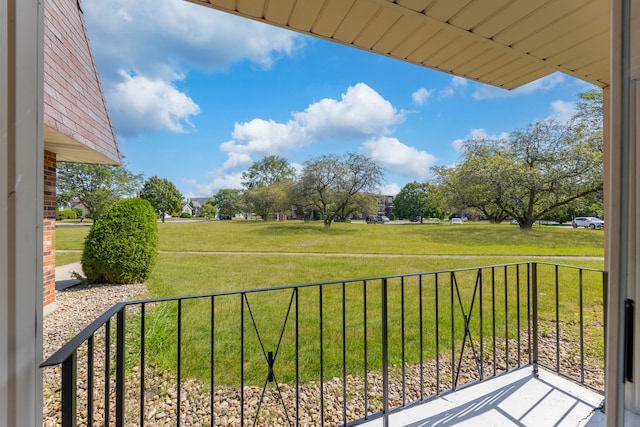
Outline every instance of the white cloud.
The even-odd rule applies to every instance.
[[[426,103],[433,92],[433,90],[428,90],[425,88],[420,88],[412,94],[412,99],[414,104],[418,106],[422,106]]]
[[[516,96],[525,95],[540,91],[548,91],[565,81],[564,75],[560,73],[554,73],[520,87],[511,91],[493,86],[481,84],[478,88],[471,96],[476,100],[514,97]]]
[[[575,102],[568,102],[560,100],[557,100],[552,102],[551,106],[552,110],[552,117],[556,119],[562,123],[566,123],[575,115],[576,111],[576,106]]]
[[[199,114],[200,110],[190,97],[179,91],[171,84],[161,80],[155,80],[140,76],[132,76],[123,73],[121,82],[110,87],[106,94],[110,102],[110,113],[114,121],[121,124],[117,129],[118,133],[125,136],[135,135],[145,131],[155,132],[168,131],[181,133],[185,131],[184,124],[190,125],[189,117]]]
[[[294,121],[290,121],[287,123],[278,123],[272,120],[267,121],[262,119],[257,118],[242,124],[235,123],[232,135],[233,140],[221,144],[221,151],[229,153],[237,153],[265,155],[278,154],[290,149],[296,149],[308,144],[309,142],[306,131],[301,125]]]
[[[181,79],[192,69],[208,72],[226,70],[235,63],[249,61],[268,69],[279,57],[294,55],[304,44],[304,36],[288,31],[181,1],[169,0],[88,0],[83,3],[83,12],[105,92],[110,108],[113,103],[113,94],[118,92],[116,86],[128,83],[125,76],[132,75],[152,81],[160,81],[178,91],[172,83]],[[156,127],[147,128],[144,123],[132,123],[135,115],[122,104],[123,114],[114,115],[114,125],[118,134],[129,134],[160,130]],[[161,130],[172,130],[183,131],[181,126]],[[144,112],[144,117],[149,116],[151,112]]]
[[[420,151],[413,147],[408,146],[400,142],[397,138],[381,137],[367,141],[362,147],[362,151],[368,156],[390,172],[406,176],[413,176],[421,178],[427,178],[429,170],[436,160],[434,156],[424,151]]]
[[[310,104],[304,111],[292,113],[292,119],[284,123],[256,118],[248,122],[235,124],[232,134],[232,139],[220,145],[220,151],[227,153],[228,158],[222,167],[211,172],[214,181],[202,189],[237,188],[241,185],[237,174],[246,169],[258,158],[268,155],[283,155],[292,150],[296,150],[312,143],[340,140],[350,142],[354,141],[369,140],[361,149],[383,166],[402,174],[423,176],[435,160],[431,155],[400,143],[397,139],[384,137],[391,132],[392,126],[404,120],[404,114],[398,110],[373,89],[362,82],[346,89],[339,100],[328,98]],[[294,166],[299,173],[302,169],[302,165]]]
[[[471,140],[494,139],[503,139],[508,137],[510,133],[503,132],[498,135],[492,135],[488,134],[486,130],[482,128],[478,128],[476,129],[472,129],[466,137],[462,139],[457,139],[452,142],[451,146],[458,152],[462,151],[464,147],[465,141]]]
[[[385,185],[381,189],[381,194],[388,196],[394,196],[398,194],[401,190],[401,188],[398,184],[394,183],[393,183]]]
[[[438,93],[438,98],[441,99],[446,98],[452,96],[457,92],[459,92],[463,90],[467,87],[468,81],[467,79],[457,76],[452,77],[450,85],[442,89]]]
[[[386,100],[374,90],[364,83],[357,83],[356,85],[348,88],[346,93],[341,94],[341,100],[326,98],[312,104],[303,112],[293,113],[294,120],[306,129],[312,139],[342,139],[357,136],[363,136],[385,134],[389,132],[389,127],[404,120],[404,115],[396,110],[390,102]]]

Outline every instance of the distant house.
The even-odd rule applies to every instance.
[[[201,207],[208,202],[212,198],[208,198],[192,198],[188,199],[187,203],[183,207],[182,212],[187,212],[193,215],[199,215]],[[186,210],[188,205],[189,209],[190,210]]]
[[[186,213],[190,215],[194,215],[194,213],[195,209],[191,207],[192,206],[188,203],[185,203],[182,208],[181,211],[181,213]]]

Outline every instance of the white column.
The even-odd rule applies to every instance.
[[[42,231],[43,189],[43,121],[42,115],[43,71],[43,4],[37,0],[4,0],[0,6],[0,147],[0,427],[35,426],[42,425],[42,376],[38,366],[42,356]]]

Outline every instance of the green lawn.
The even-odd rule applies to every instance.
[[[159,223],[161,253],[148,281],[149,297],[158,298],[370,277],[529,261],[535,255],[537,260],[602,269],[603,235],[602,230],[581,230],[542,226],[523,232],[517,226],[468,223],[458,227],[447,224],[374,225],[338,223],[326,231],[320,223],[233,221]],[[210,299],[184,301],[181,308],[183,317],[182,347],[182,374],[205,381],[209,374]],[[238,378],[240,296],[216,298],[216,382],[235,384]],[[158,368],[175,369],[178,303],[168,302],[146,310],[147,362]],[[304,381],[318,378],[319,312],[317,289],[300,290],[301,354]],[[287,310],[291,290],[252,295],[247,296],[268,351],[275,350]],[[325,375],[340,375],[342,328],[341,288],[333,285],[323,296],[323,343],[325,347]],[[357,374],[362,367],[364,306],[361,300],[361,284],[350,284],[345,291],[349,307],[347,318],[348,370]],[[419,356],[419,337],[417,333],[419,292],[416,278],[406,282],[406,362],[415,363]],[[257,384],[263,381],[264,361],[253,326],[245,312],[246,381]],[[400,284],[397,278],[391,286],[391,361],[397,365],[401,360],[399,325]],[[498,307],[509,305],[509,319],[499,310],[497,321],[499,334],[515,337],[515,295],[505,301],[498,286],[498,295],[484,297],[484,311],[495,301]],[[291,320],[284,330],[278,365],[279,380],[292,381],[294,338]],[[564,328],[574,334],[577,315],[578,287],[562,285],[560,305]],[[547,324],[554,320],[553,271],[543,270],[540,275],[541,320]],[[440,289],[441,352],[451,343],[451,295],[448,285]],[[602,294],[597,278],[589,278],[585,291],[585,300],[594,302],[584,316],[590,324],[601,324]],[[58,227],[56,248],[63,250],[80,250],[88,227]],[[379,281],[371,284],[366,318],[378,325],[381,305]],[[588,357],[601,357],[602,351],[599,326],[587,332]],[[380,366],[379,333],[372,328],[368,339],[371,369]],[[466,305],[472,296],[474,271],[461,286]],[[432,319],[435,294],[432,289],[421,297]],[[436,351],[434,339],[427,339],[424,357],[433,358]],[[58,256],[67,260],[79,259],[80,252],[62,253]],[[141,318],[134,313],[129,316],[131,328],[137,329]],[[486,313],[483,330],[487,336],[491,332],[490,315]],[[435,323],[425,322],[427,333],[433,336]],[[562,259],[557,256],[592,257],[596,259]],[[455,323],[461,323],[459,308],[454,308]],[[460,327],[455,334],[455,340],[461,340]],[[477,337],[477,321],[471,325]],[[133,355],[128,363],[136,363]]]

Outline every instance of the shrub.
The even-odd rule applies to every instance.
[[[71,219],[75,219],[77,218],[76,213],[74,210],[70,210],[66,209],[60,210],[56,207],[56,220],[59,221]]]
[[[109,207],[98,221],[94,223],[85,240],[82,262],[83,271],[89,283],[109,283],[120,284],[145,282],[158,253],[158,241],[157,218],[153,208],[148,201],[136,198],[120,200]]]
[[[192,218],[192,215],[187,212],[183,212],[180,214],[180,218]]]
[[[77,218],[81,218],[84,217],[85,213],[85,212],[84,208],[80,207],[77,207],[73,209],[75,213]]]

